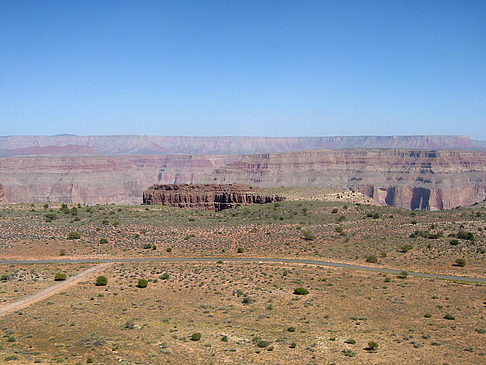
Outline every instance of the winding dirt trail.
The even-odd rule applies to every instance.
[[[23,298],[17,301],[0,308],[0,317],[11,312],[20,310],[32,304],[43,300],[53,295],[74,285],[92,273],[103,269],[113,264],[114,263],[103,263],[87,269],[69,278],[64,281],[59,282],[36,293],[29,296]]]

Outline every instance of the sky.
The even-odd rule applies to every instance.
[[[294,1],[183,1],[87,1],[19,1],[0,0],[0,135],[49,135],[69,133],[83,135],[124,134],[218,136],[222,135],[261,136],[402,135],[459,134],[486,141],[486,0],[432,1]]]

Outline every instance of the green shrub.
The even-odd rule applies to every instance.
[[[289,332],[295,332],[296,330],[296,328],[294,327],[290,327],[286,330]]]
[[[237,249],[237,253],[243,253],[244,252],[244,248],[240,247]]]
[[[170,253],[171,251],[172,253],[172,248],[170,247],[169,246],[166,250],[166,252]]]
[[[378,343],[374,341],[370,341],[369,343],[368,341],[368,346],[366,350],[370,352],[376,352],[378,348]]]
[[[302,238],[306,241],[311,241],[315,239],[315,237],[312,233],[312,232],[308,230],[304,230],[306,231],[303,231],[303,236]]]
[[[74,232],[70,232],[67,237],[68,240],[73,240],[82,238],[81,237],[81,236],[78,232],[72,231]]]
[[[378,262],[378,258],[377,257],[373,255],[369,255],[368,257],[367,255],[366,262],[372,263],[376,263]]]
[[[107,284],[107,278],[104,276],[98,276],[95,283],[96,286],[106,286]]]
[[[466,266],[466,260],[462,258],[459,258],[455,260],[455,263],[457,266],[464,267]]]
[[[62,273],[56,273],[55,276],[54,280],[57,281],[62,281],[66,280],[67,277],[66,274]]]
[[[309,294],[309,292],[306,288],[300,287],[296,288],[295,287],[293,294],[300,295],[305,295]]]
[[[193,341],[198,341],[200,340],[202,335],[200,334],[202,333],[194,333],[192,334],[190,339]]]
[[[412,246],[409,244],[405,244],[407,245],[401,245],[399,251],[399,252],[404,253],[406,253],[412,249]]]
[[[296,347],[296,343],[294,342],[292,342],[289,347],[290,348],[295,348]]]
[[[165,273],[161,275],[160,278],[162,280],[168,280],[170,277],[168,273]]]
[[[467,240],[474,240],[474,236],[472,232],[460,231],[459,231],[457,235],[457,238]]]
[[[455,246],[457,246],[459,243],[460,242],[456,239],[454,239],[450,241],[450,245]]]
[[[335,209],[332,209],[331,213],[334,214],[338,213],[338,209],[337,208],[333,208]]]
[[[138,282],[137,287],[142,288],[146,288],[148,284],[148,281],[145,279],[139,279]]]
[[[271,346],[271,341],[263,340],[258,340],[256,343],[257,346],[261,348],[265,348],[269,346],[270,344]]]
[[[455,320],[455,317],[454,316],[450,314],[446,314],[443,318],[449,320]]]
[[[353,357],[357,354],[356,353],[349,349],[346,349],[342,351],[343,354],[348,357]]]
[[[143,249],[151,249],[152,247],[153,246],[149,243],[143,245]]]
[[[403,271],[398,275],[398,278],[403,279],[407,279],[409,274],[407,273],[409,272]]]
[[[108,240],[104,238],[101,238],[100,240],[100,244],[104,244],[108,243]]]
[[[45,216],[45,222],[51,222],[56,219],[57,219],[57,214],[55,213],[47,213]]]
[[[346,344],[356,344],[356,341],[353,339],[348,339],[344,341]]]

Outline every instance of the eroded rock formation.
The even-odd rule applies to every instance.
[[[212,211],[219,211],[232,208],[243,205],[258,204],[264,204],[283,200],[283,198],[275,195],[265,195],[261,193],[259,188],[254,188],[247,185],[239,184],[169,184],[165,185],[153,185],[143,193],[143,202],[146,204],[157,204],[173,206],[182,208],[197,209]]]
[[[246,155],[212,155],[124,156],[110,157],[104,156],[0,158],[0,183],[4,188],[4,202],[33,202],[56,201],[87,204],[112,203],[139,204],[142,200],[143,190],[154,184],[220,184],[239,183],[263,187],[288,186],[302,186],[335,188],[356,190],[364,193],[380,203],[410,209],[447,209],[462,205],[469,205],[486,199],[486,151],[396,150],[360,150],[319,150],[285,153]]]

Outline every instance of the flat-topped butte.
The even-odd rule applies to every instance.
[[[164,185],[154,185],[148,188],[143,194],[143,203],[151,205],[157,204],[173,206],[182,208],[206,210],[215,212],[243,205],[258,204],[265,204],[284,200],[283,196],[271,195],[260,193],[262,189],[243,184],[166,184]]]

